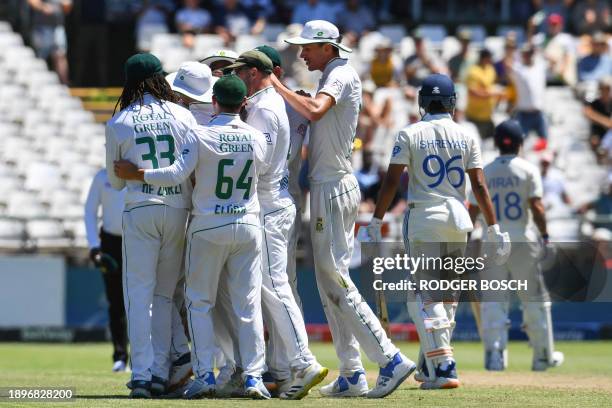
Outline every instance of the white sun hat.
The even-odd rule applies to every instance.
[[[239,55],[235,52],[231,50],[223,49],[217,51],[201,60],[200,59],[200,63],[205,64],[209,66],[213,63],[219,61],[227,61],[233,63],[237,59]]]
[[[313,20],[306,23],[299,36],[285,39],[285,42],[296,45],[301,45],[317,43],[328,43],[348,53],[352,52],[351,48],[339,42],[341,39],[338,28],[333,24],[324,20]]]
[[[212,86],[214,82],[211,70],[207,65],[192,61],[183,63],[180,67],[178,71],[167,75],[166,80],[170,85],[173,91],[180,93],[199,102],[211,103]]]

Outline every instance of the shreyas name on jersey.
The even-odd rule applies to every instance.
[[[466,150],[468,149],[468,145],[467,141],[463,140],[448,140],[438,139],[436,140],[420,140],[418,148],[424,150],[436,148],[441,149],[459,149]]]
[[[231,133],[227,134],[218,134],[218,148],[219,152],[233,152],[242,153],[253,152],[253,144],[252,146],[253,139],[250,134],[234,134]]]
[[[182,194],[182,187],[180,184],[178,185],[167,187],[156,186],[145,183],[143,183],[142,188],[142,193],[149,194],[153,194],[159,196],[167,196],[178,195]]]

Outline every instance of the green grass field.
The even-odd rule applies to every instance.
[[[75,401],[65,403],[53,402],[43,404],[54,407],[129,407],[145,406],[156,407],[210,405],[214,403],[215,408],[241,406],[261,406],[331,407],[349,404],[353,407],[369,406],[474,407],[508,407],[512,406],[563,407],[601,407],[610,406],[612,398],[612,342],[558,342],[557,349],[565,353],[565,365],[542,373],[530,372],[531,351],[525,343],[512,343],[509,350],[510,360],[509,369],[502,373],[489,373],[482,369],[483,360],[481,344],[477,343],[456,343],[455,350],[462,387],[455,390],[433,391],[421,391],[412,377],[393,394],[383,400],[334,400],[321,398],[315,388],[303,401],[287,401],[213,400],[192,401],[170,400],[134,401],[127,399],[128,391],[124,385],[130,374],[111,374],[110,344],[0,344],[0,387],[70,387],[76,390]],[[333,370],[324,383],[336,376],[337,361],[331,344],[313,343],[312,350],[321,363]],[[401,343],[400,347],[405,354],[415,360],[418,349],[417,343]],[[39,402],[16,402],[4,400],[0,405],[29,407],[43,405]],[[378,372],[371,363],[367,363],[368,377],[372,385]]]

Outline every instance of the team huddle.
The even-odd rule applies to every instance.
[[[310,228],[317,284],[340,364],[338,378],[319,389],[322,396],[383,398],[391,393],[414,372],[423,389],[457,388],[459,384],[451,344],[457,300],[442,302],[422,292],[409,294],[408,309],[419,334],[421,350],[417,364],[402,354],[387,335],[375,313],[364,300],[348,274],[361,191],[352,171],[351,158],[362,94],[360,77],[340,53],[352,51],[341,43],[337,27],[325,20],[308,21],[300,36],[285,41],[302,47],[300,55],[310,70],[323,72],[315,96],[289,90],[282,82],[281,57],[274,48],[265,45],[239,55],[222,50],[199,62],[185,62],[176,73],[165,76],[159,60],[151,54],[135,54],[125,63],[126,83],[117,112],[106,126],[107,172],[114,189],[126,189],[122,222],[123,244],[123,287],[131,354],[132,377],[128,385],[133,399],[177,393],[185,398],[232,397],[302,399],[329,374],[310,350],[297,287],[295,256],[302,201],[298,180],[303,139],[309,133]],[[479,208],[488,226],[488,241],[495,246],[501,275],[511,252],[510,240],[525,241],[526,222],[515,219],[509,235],[489,195],[478,144],[451,120],[456,97],[452,80],[440,74],[426,79],[419,94],[419,105],[425,112],[423,120],[400,131],[368,233],[371,240],[380,241],[382,220],[406,167],[410,176],[404,237],[407,254],[426,252],[428,242],[445,242],[448,254],[463,251]],[[505,159],[489,171],[513,171],[524,184],[520,192],[523,220],[531,210],[542,237],[547,238],[536,173],[516,156],[523,137],[510,121],[499,126],[495,136]],[[534,351],[534,370],[558,364],[562,356],[553,351],[549,305],[544,288],[538,290],[536,306],[525,308],[525,319]],[[481,305],[488,368],[502,370],[506,363],[504,326],[507,315],[506,304]],[[369,389],[359,349],[381,367],[374,387]],[[471,183],[475,205],[466,210],[466,172]]]

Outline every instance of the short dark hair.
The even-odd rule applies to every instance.
[[[431,101],[425,110],[427,113],[434,114],[446,113],[450,113],[450,111],[443,105],[441,101],[437,100],[433,100],[435,101]]]
[[[507,145],[501,144],[497,146],[501,154],[518,154],[519,150],[520,150],[521,144],[511,144]]]

